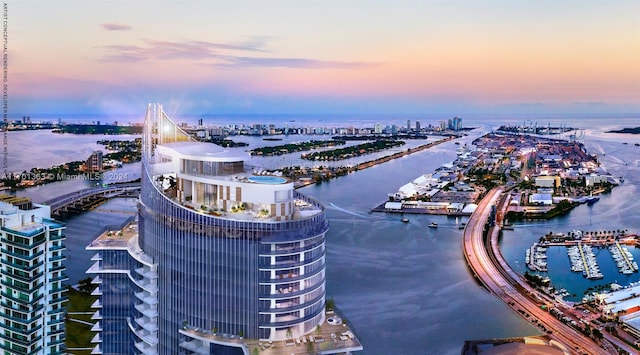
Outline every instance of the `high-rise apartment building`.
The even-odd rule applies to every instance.
[[[457,131],[462,129],[462,118],[456,116],[452,119],[452,123],[450,129]]]
[[[64,264],[64,224],[50,218],[50,207],[36,204],[21,204],[22,209],[10,203],[0,201],[0,278],[2,285],[0,293],[0,352],[4,354],[65,354],[65,310],[64,303],[67,299],[63,282],[67,280]]]
[[[86,171],[91,172],[101,172],[103,168],[103,155],[102,151],[98,150],[96,150],[90,155],[86,161],[85,165],[86,167]]]
[[[97,275],[94,279],[100,299],[95,305],[99,310],[95,353],[184,354],[249,354],[270,347],[299,346],[302,337],[317,340],[311,348],[328,353],[361,350],[361,345],[350,330],[339,322],[339,317],[325,310],[325,234],[329,227],[323,207],[315,201],[295,192],[292,180],[245,165],[249,154],[240,150],[224,149],[213,144],[196,142],[168,117],[159,105],[150,105],[147,112],[143,140],[142,182],[137,225],[99,237],[87,248],[96,251],[95,263],[88,272]],[[339,327],[336,331],[347,332],[339,341],[322,335],[323,329],[334,326]]]
[[[381,134],[383,131],[383,127],[381,123],[376,123],[374,127],[374,133],[377,134]]]

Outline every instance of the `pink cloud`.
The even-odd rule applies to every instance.
[[[265,39],[259,39],[251,42],[233,43],[224,43],[188,40],[174,41],[144,40],[145,45],[110,45],[101,47],[107,52],[99,60],[106,62],[141,62],[151,60],[185,60],[206,61],[205,65],[233,67],[273,67],[319,69],[354,69],[378,65],[381,63],[355,61],[324,60],[312,58],[286,57],[265,57],[238,55],[238,52],[264,53],[269,51],[265,50]]]
[[[100,25],[105,29],[109,31],[127,31],[132,29],[132,27],[128,25],[124,25],[111,23],[104,23]]]

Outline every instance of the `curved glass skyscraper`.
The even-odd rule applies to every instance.
[[[323,207],[316,202],[295,192],[293,182],[284,177],[264,174],[245,165],[248,154],[238,150],[227,150],[212,144],[195,141],[163,112],[158,104],[148,106],[143,139],[143,167],[137,233],[129,238],[99,238],[87,248],[98,251],[95,265],[88,271],[95,274],[101,298],[98,330],[102,331],[97,350],[102,353],[122,352],[172,354],[183,353],[249,353],[248,342],[269,344],[299,337],[319,330],[325,319],[325,236],[328,226]],[[118,332],[118,324],[127,331]]]

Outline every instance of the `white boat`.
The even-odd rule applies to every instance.
[[[433,228],[437,228],[438,226],[437,222],[431,222],[428,226],[428,227]]]

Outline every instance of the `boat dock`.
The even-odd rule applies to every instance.
[[[574,272],[582,272],[587,279],[598,279],[603,278],[603,274],[600,272],[595,255],[590,245],[585,245],[579,242],[578,245],[568,247],[567,250],[571,265],[571,270]]]
[[[531,270],[536,271],[546,272],[548,270],[547,265],[546,247],[541,246],[537,243],[534,243],[530,248],[526,250],[526,254],[525,259],[527,267]]]
[[[571,266],[571,271],[576,272],[580,272],[584,271],[584,264],[583,264],[580,256],[580,252],[578,250],[578,246],[572,246],[567,248],[567,253],[570,260]]]
[[[638,271],[638,264],[633,260],[633,256],[626,248],[621,246],[617,241],[615,244],[611,245],[608,249],[618,268],[620,273],[627,275],[631,274]]]
[[[588,279],[598,279],[603,278],[603,274],[600,272],[595,255],[590,245],[585,245],[579,244],[580,253],[581,253],[582,260],[585,266],[585,270],[583,271],[583,275]]]

